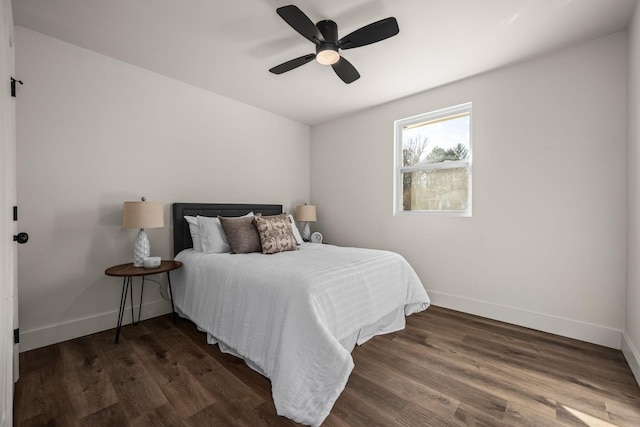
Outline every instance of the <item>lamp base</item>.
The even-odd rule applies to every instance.
[[[144,229],[140,229],[136,240],[134,245],[133,258],[133,263],[135,267],[144,267],[144,258],[149,257],[150,255],[150,245],[148,237]]]
[[[301,234],[302,239],[306,242],[308,242],[310,238],[310,229],[309,222],[304,222]]]

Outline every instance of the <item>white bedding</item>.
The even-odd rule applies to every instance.
[[[271,380],[273,398],[278,414],[304,424],[319,426],[328,415],[335,401],[343,389],[354,366],[350,352],[356,343],[361,344],[372,336],[405,328],[405,316],[426,309],[431,302],[417,275],[403,257],[392,252],[307,243],[300,246],[300,250],[269,255],[257,254],[205,254],[188,249],[181,252],[175,259],[184,263],[184,267],[172,273],[173,297],[177,311],[194,322],[208,334],[210,343],[218,343],[222,351],[229,352],[243,358],[247,364]]]

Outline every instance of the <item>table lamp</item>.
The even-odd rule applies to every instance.
[[[122,216],[122,228],[136,229],[140,229],[137,236],[134,246],[133,255],[133,263],[135,267],[142,267],[144,258],[150,256],[150,245],[148,237],[144,229],[147,228],[160,228],[164,226],[163,213],[163,206],[162,202],[146,201],[146,197],[142,197],[141,201],[131,202],[124,202]]]
[[[296,207],[296,221],[304,223],[301,235],[304,241],[309,241],[310,235],[310,231],[309,222],[314,222],[317,220],[316,215],[316,205],[309,205],[305,203],[305,205],[301,205]]]

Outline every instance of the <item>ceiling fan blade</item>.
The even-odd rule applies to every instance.
[[[275,74],[281,74],[288,71],[292,70],[305,64],[309,62],[315,58],[315,54],[308,54],[288,61],[274,67],[269,70],[271,72]]]
[[[281,18],[286,22],[295,30],[303,36],[318,46],[324,40],[323,36],[315,25],[299,8],[294,5],[289,5],[278,8],[276,11]]]
[[[344,49],[350,49],[378,42],[393,36],[399,33],[399,28],[396,20],[393,16],[376,22],[372,23],[357,30],[340,39],[338,43],[339,48]]]
[[[349,84],[358,79],[360,75],[354,66],[348,61],[343,57],[341,57],[338,62],[332,65],[332,67],[337,75],[346,83]]]

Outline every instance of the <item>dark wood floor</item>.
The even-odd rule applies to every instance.
[[[611,426],[640,426],[640,390],[620,351],[610,349],[431,306],[426,312],[410,316],[406,330],[373,339],[353,352],[355,367],[346,387],[324,424],[328,426]],[[123,328],[118,346],[114,344],[113,330],[22,353],[20,357],[20,379],[16,386],[13,423],[18,426],[286,426],[295,424],[275,414],[268,380],[251,370],[239,359],[219,352],[217,346],[206,345],[204,334],[197,331],[192,323],[181,319],[175,327],[168,315]]]

